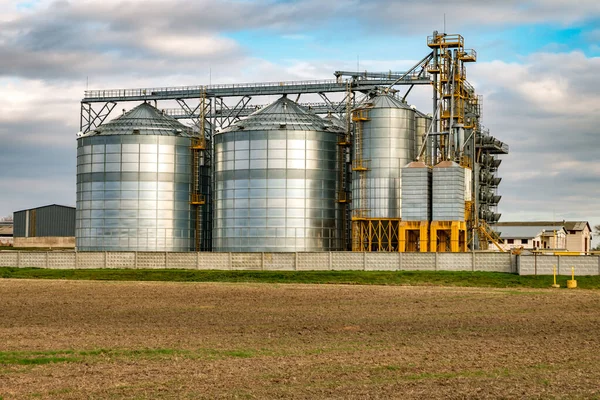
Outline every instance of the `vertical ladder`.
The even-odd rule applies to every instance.
[[[195,216],[195,246],[194,244],[195,251],[200,251],[201,247],[201,206],[207,203],[205,197],[201,192],[200,168],[203,163],[204,153],[206,149],[205,123],[206,111],[206,93],[203,87],[200,94],[200,105],[199,136],[192,138],[191,142],[192,162],[192,183],[190,203],[194,208]]]

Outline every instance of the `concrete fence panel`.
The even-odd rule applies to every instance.
[[[559,267],[559,256],[543,255],[520,255],[518,262],[520,275],[552,275],[554,266]]]
[[[571,268],[573,267],[576,276],[593,275],[600,275],[599,266],[600,257],[596,256],[559,256],[559,261],[560,268],[558,274],[571,276]]]
[[[332,252],[331,267],[332,270],[365,270],[365,257],[366,253],[352,252]]]
[[[76,268],[77,264],[77,253],[73,252],[48,252],[47,263],[47,268],[54,269],[72,269]]]
[[[106,263],[105,268],[120,269],[131,269],[135,268],[136,260],[136,252],[106,252]]]
[[[103,252],[78,252],[77,255],[77,268],[82,269],[97,269],[106,268],[106,263],[107,253]]]
[[[366,261],[365,270],[372,271],[395,271],[399,270],[400,266],[400,253],[365,253]]]
[[[516,272],[516,268],[513,268],[512,264],[511,253],[481,252],[473,252],[474,260],[474,270],[477,271],[500,272],[504,272],[508,273],[512,272]]]
[[[202,252],[197,254],[197,269],[202,270],[231,270],[231,253],[220,253]]]
[[[167,267],[166,257],[167,259],[167,253],[163,252],[136,252],[135,255],[135,261],[134,259],[135,268],[142,269],[163,269]],[[129,254],[128,252],[124,254]]]
[[[436,253],[403,253],[401,257],[402,257],[401,268],[403,270],[418,270],[431,271],[436,270]]]
[[[297,254],[298,258],[298,262],[296,268],[298,271],[309,270],[317,271],[322,270],[330,270],[330,253],[324,252],[302,252]]]
[[[231,253],[231,270],[263,270],[263,259],[264,253]]]
[[[43,268],[47,267],[47,252],[21,252],[19,255],[19,267],[26,267]]]
[[[172,253],[167,253],[167,263],[166,268],[179,269],[197,269],[197,265],[198,253],[180,252],[174,252]]]
[[[437,259],[437,270],[446,271],[472,271],[473,263],[473,255],[470,253],[439,253]]]
[[[19,264],[19,254],[16,252],[8,252],[0,251],[0,266],[5,267],[17,267]]]
[[[263,262],[263,270],[282,271],[292,271],[296,269],[296,253],[264,253]]]

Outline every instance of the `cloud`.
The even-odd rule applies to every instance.
[[[491,128],[492,134],[510,145],[510,154],[506,156],[498,173],[504,178],[498,192],[504,196],[499,206],[504,220],[567,219],[589,220],[592,224],[600,223],[600,210],[597,205],[600,198],[600,138],[597,129],[599,123],[600,83],[593,72],[600,66],[600,58],[587,57],[580,52],[554,54],[546,53],[533,54],[517,63],[509,63],[498,61],[477,64],[470,68],[469,76],[484,93],[483,113],[484,123]]]
[[[600,2],[581,0],[573,4],[558,0],[486,2],[465,0],[449,3],[436,0],[429,2],[340,0],[335,2],[309,1],[165,1],[102,0],[21,2],[0,0],[0,91],[5,99],[0,114],[0,215],[42,203],[74,203],[75,160],[75,133],[79,128],[79,103],[88,80],[91,88],[125,88],[208,84],[210,74],[213,83],[280,81],[333,78],[333,70],[356,70],[355,54],[369,49],[356,49],[352,43],[359,37],[390,51],[387,55],[360,60],[360,70],[378,71],[401,70],[413,65],[422,54],[411,54],[404,48],[406,41],[420,40],[436,27],[441,27],[445,12],[448,32],[460,32],[486,45],[479,54],[507,42],[514,47],[513,39],[494,34],[507,28],[542,24],[562,27],[591,25],[600,19]],[[596,204],[600,194],[599,137],[596,130],[600,123],[600,82],[595,75],[600,66],[600,60],[576,50],[564,50],[565,43],[545,43],[544,51],[506,61],[479,62],[469,66],[469,79],[483,96],[484,124],[491,128],[492,134],[512,146],[500,169],[503,219],[586,219],[600,225],[600,213]],[[241,45],[231,37],[257,31],[273,36],[266,46],[278,44],[290,53],[265,60],[252,53],[252,44]],[[407,100],[427,112],[431,108],[431,89],[420,87],[413,90]],[[293,52],[300,46],[321,51],[321,59],[302,58]],[[592,47],[598,40],[599,30],[586,30],[581,37]],[[252,101],[263,104],[276,98],[256,98]],[[318,97],[303,96],[301,101],[320,101]],[[344,38],[335,48],[330,44],[333,38]],[[114,109],[129,108],[134,104],[120,104]]]

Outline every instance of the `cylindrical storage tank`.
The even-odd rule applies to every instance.
[[[402,168],[402,217],[403,221],[431,221],[431,196],[432,174],[431,168],[421,161],[418,162],[414,161]]]
[[[329,251],[342,249],[341,237],[342,221],[341,208],[336,201],[336,192],[338,188],[337,141],[342,130],[283,96],[277,101],[214,135],[215,182],[213,244],[214,251],[274,252],[295,251]]]
[[[194,248],[195,215],[190,204],[192,173],[191,139],[194,135],[192,130],[147,103],[143,103],[130,111],[79,138],[77,146],[77,181],[76,244],[79,251],[189,251]],[[207,166],[199,168],[205,171]],[[200,207],[210,208],[206,205]]]
[[[401,218],[401,168],[415,159],[415,111],[406,104],[388,95],[381,95],[374,98],[364,110],[362,114],[363,120],[355,121],[362,126],[356,126],[353,143],[353,154],[354,160],[359,160],[362,146],[362,159],[365,160],[367,171],[354,171],[352,177],[352,210],[365,210],[367,218]]]
[[[432,221],[465,221],[465,201],[468,196],[470,201],[470,185],[471,170],[466,169],[452,161],[442,161],[433,168],[432,179]]]
[[[428,131],[432,122],[432,118],[421,112],[417,110],[415,112],[415,128],[416,132],[415,137],[415,157],[419,155]],[[423,155],[420,159],[427,163],[431,166],[431,158],[432,140],[433,136],[431,135],[428,140],[423,151]]]

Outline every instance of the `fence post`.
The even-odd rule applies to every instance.
[[[474,249],[471,253],[472,272],[476,271],[475,270],[475,253]]]
[[[294,270],[296,271],[297,270],[298,262],[298,252],[295,252]]]
[[[365,252],[363,252],[363,271],[366,271],[367,257],[367,253]]]
[[[403,264],[403,253],[401,252],[399,252],[398,255],[399,260],[398,265],[398,271],[402,271],[403,267],[402,262]]]
[[[45,268],[48,269],[49,267],[49,252],[47,251],[45,255]]]
[[[17,268],[21,268],[21,251],[17,251]]]
[[[330,250],[329,255],[329,264],[328,269],[331,270],[332,270],[332,253]]]
[[[107,251],[104,251],[104,269],[108,268],[107,267]]]
[[[435,267],[434,265],[435,271],[438,271],[438,254],[439,254],[436,250],[435,255]]]
[[[233,253],[229,252],[229,262],[228,264],[229,270],[232,270],[232,254]]]
[[[164,258],[165,263],[163,264],[165,264],[164,268],[166,269],[170,268],[169,265],[169,253],[165,251],[164,254],[165,257]]]
[[[138,267],[138,253],[136,250],[134,253],[134,269],[137,269]]]
[[[600,256],[597,256],[598,266],[598,275],[600,275]]]
[[[537,275],[537,253],[534,253],[534,275],[538,276]]]
[[[79,269],[78,266],[79,262],[79,258],[78,253],[79,252],[75,251],[75,262],[74,269]]]
[[[560,275],[560,262],[561,258],[560,256],[556,256],[557,258],[557,274]]]
[[[196,269],[200,270],[200,252],[196,252]]]
[[[265,256],[264,258],[265,253],[263,252],[261,252],[261,271],[264,271],[264,260]]]

